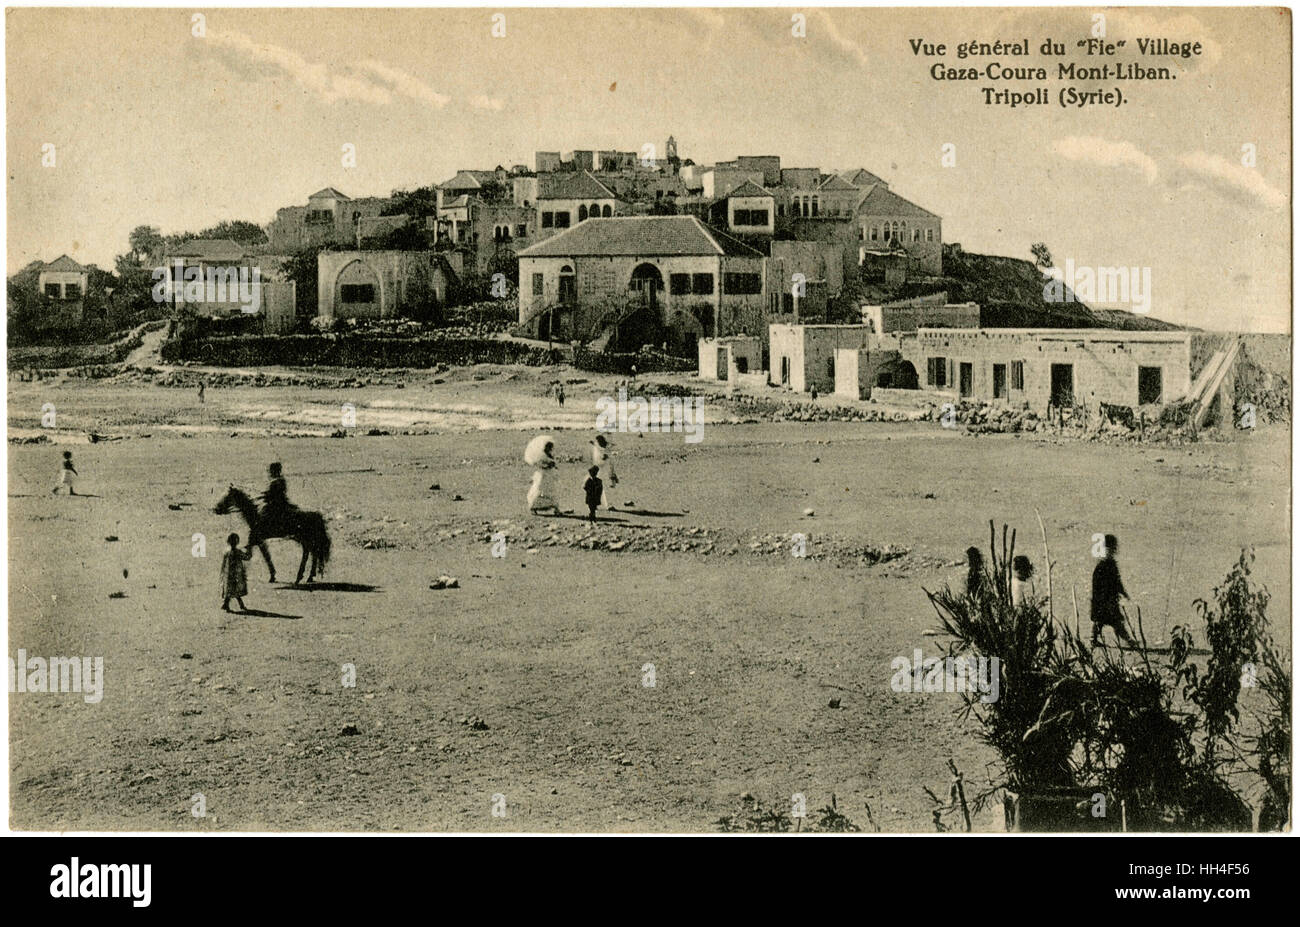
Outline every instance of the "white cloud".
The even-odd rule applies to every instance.
[[[1159,173],[1156,161],[1129,142],[1111,140],[1095,136],[1068,136],[1053,142],[1053,151],[1070,160],[1085,162],[1107,167],[1123,167],[1134,168],[1144,175],[1148,184],[1154,183]]]
[[[1231,198],[1240,200],[1244,198],[1260,203],[1270,209],[1281,209],[1288,203],[1288,194],[1271,186],[1256,169],[1247,167],[1220,156],[1199,151],[1185,154],[1179,157],[1179,164],[1193,175],[1195,179]]]
[[[373,60],[367,60],[360,63],[357,69],[369,73],[401,95],[417,101],[426,103],[437,108],[442,108],[450,102],[451,97],[437,91],[417,78],[407,73]]]
[[[452,98],[438,91],[414,76],[375,60],[366,60],[357,65],[334,70],[323,63],[309,61],[294,51],[268,43],[260,43],[239,32],[209,32],[207,41],[231,53],[245,63],[257,66],[270,76],[288,78],[326,103],[349,101],[385,105],[391,104],[395,98],[404,98],[437,108],[445,107]]]
[[[868,63],[869,59],[860,44],[849,38],[841,32],[828,11],[824,10],[816,10],[815,12],[830,43],[840,50],[856,60],[859,65],[864,66]],[[810,36],[816,34],[816,30],[810,27]]]

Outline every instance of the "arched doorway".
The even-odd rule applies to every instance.
[[[659,296],[664,287],[663,278],[658,268],[654,264],[644,263],[637,266],[632,273],[629,286],[635,300],[652,309],[658,308]]]

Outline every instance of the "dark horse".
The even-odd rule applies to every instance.
[[[295,509],[287,514],[282,523],[274,527],[262,527],[263,519],[253,499],[241,490],[231,485],[226,494],[213,509],[220,516],[237,510],[249,528],[248,549],[259,547],[269,569],[271,583],[276,581],[275,568],[265,541],[271,538],[285,538],[295,541],[302,549],[302,557],[295,582],[300,584],[310,556],[311,566],[307,581],[311,582],[319,574],[323,574],[330,555],[331,543],[323,516],[319,513]]]

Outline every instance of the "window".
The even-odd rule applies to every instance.
[[[608,204],[602,207],[601,216],[604,217],[612,217],[612,207]]]
[[[760,294],[762,290],[762,284],[761,275],[753,273],[726,273],[723,278],[724,292],[731,295],[753,295]]]
[[[1012,390],[1023,391],[1024,387],[1024,367],[1022,361],[1012,361],[1010,367],[1010,387]]]
[[[522,238],[527,236],[527,228],[526,224],[518,224],[516,227],[516,237]]]
[[[913,228],[912,233],[912,240],[914,243],[920,240],[920,228]]]
[[[878,240],[878,227],[874,225],[870,227],[870,240],[874,242]]]
[[[934,229],[929,227],[926,231],[926,242],[934,242]]]
[[[554,213],[549,211],[544,211],[541,215],[541,224],[542,228],[550,228],[554,227]]]
[[[756,210],[736,209],[734,212],[733,224],[737,226],[766,226],[768,223],[768,210]]]
[[[792,314],[794,311],[794,295],[790,292],[784,292],[781,294],[782,304],[782,314]]]
[[[68,283],[64,285],[64,298],[70,300],[80,299],[82,294],[79,284],[73,283]]]
[[[578,221],[581,222],[585,220],[588,216],[588,211],[586,205],[580,205],[578,211]]]
[[[692,282],[690,273],[672,273],[669,278],[669,291],[671,295],[690,295]]]
[[[946,386],[946,377],[947,365],[945,357],[932,357],[927,359],[927,385],[942,388]]]
[[[813,195],[811,203],[811,216],[815,217],[819,215],[819,198]]]
[[[341,301],[345,304],[370,303],[375,302],[374,285],[370,284],[342,284],[341,289]]]
[[[711,295],[714,291],[714,276],[710,273],[696,273],[692,275],[692,293],[695,295]]]
[[[544,275],[541,273],[532,273],[532,293],[535,298],[542,298],[544,291]]]
[[[566,228],[570,227],[571,214],[567,211],[555,213],[555,228]]]
[[[60,298],[60,285],[56,283],[47,283],[44,288],[45,296],[55,299]]]

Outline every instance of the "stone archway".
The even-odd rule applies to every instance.
[[[333,283],[333,318],[382,318],[385,302],[382,275],[361,259],[354,259],[342,267],[335,276]]]
[[[662,275],[658,267],[650,263],[641,263],[633,270],[629,284],[629,288],[635,300],[652,309],[656,309],[660,301],[660,295],[665,287]]]

